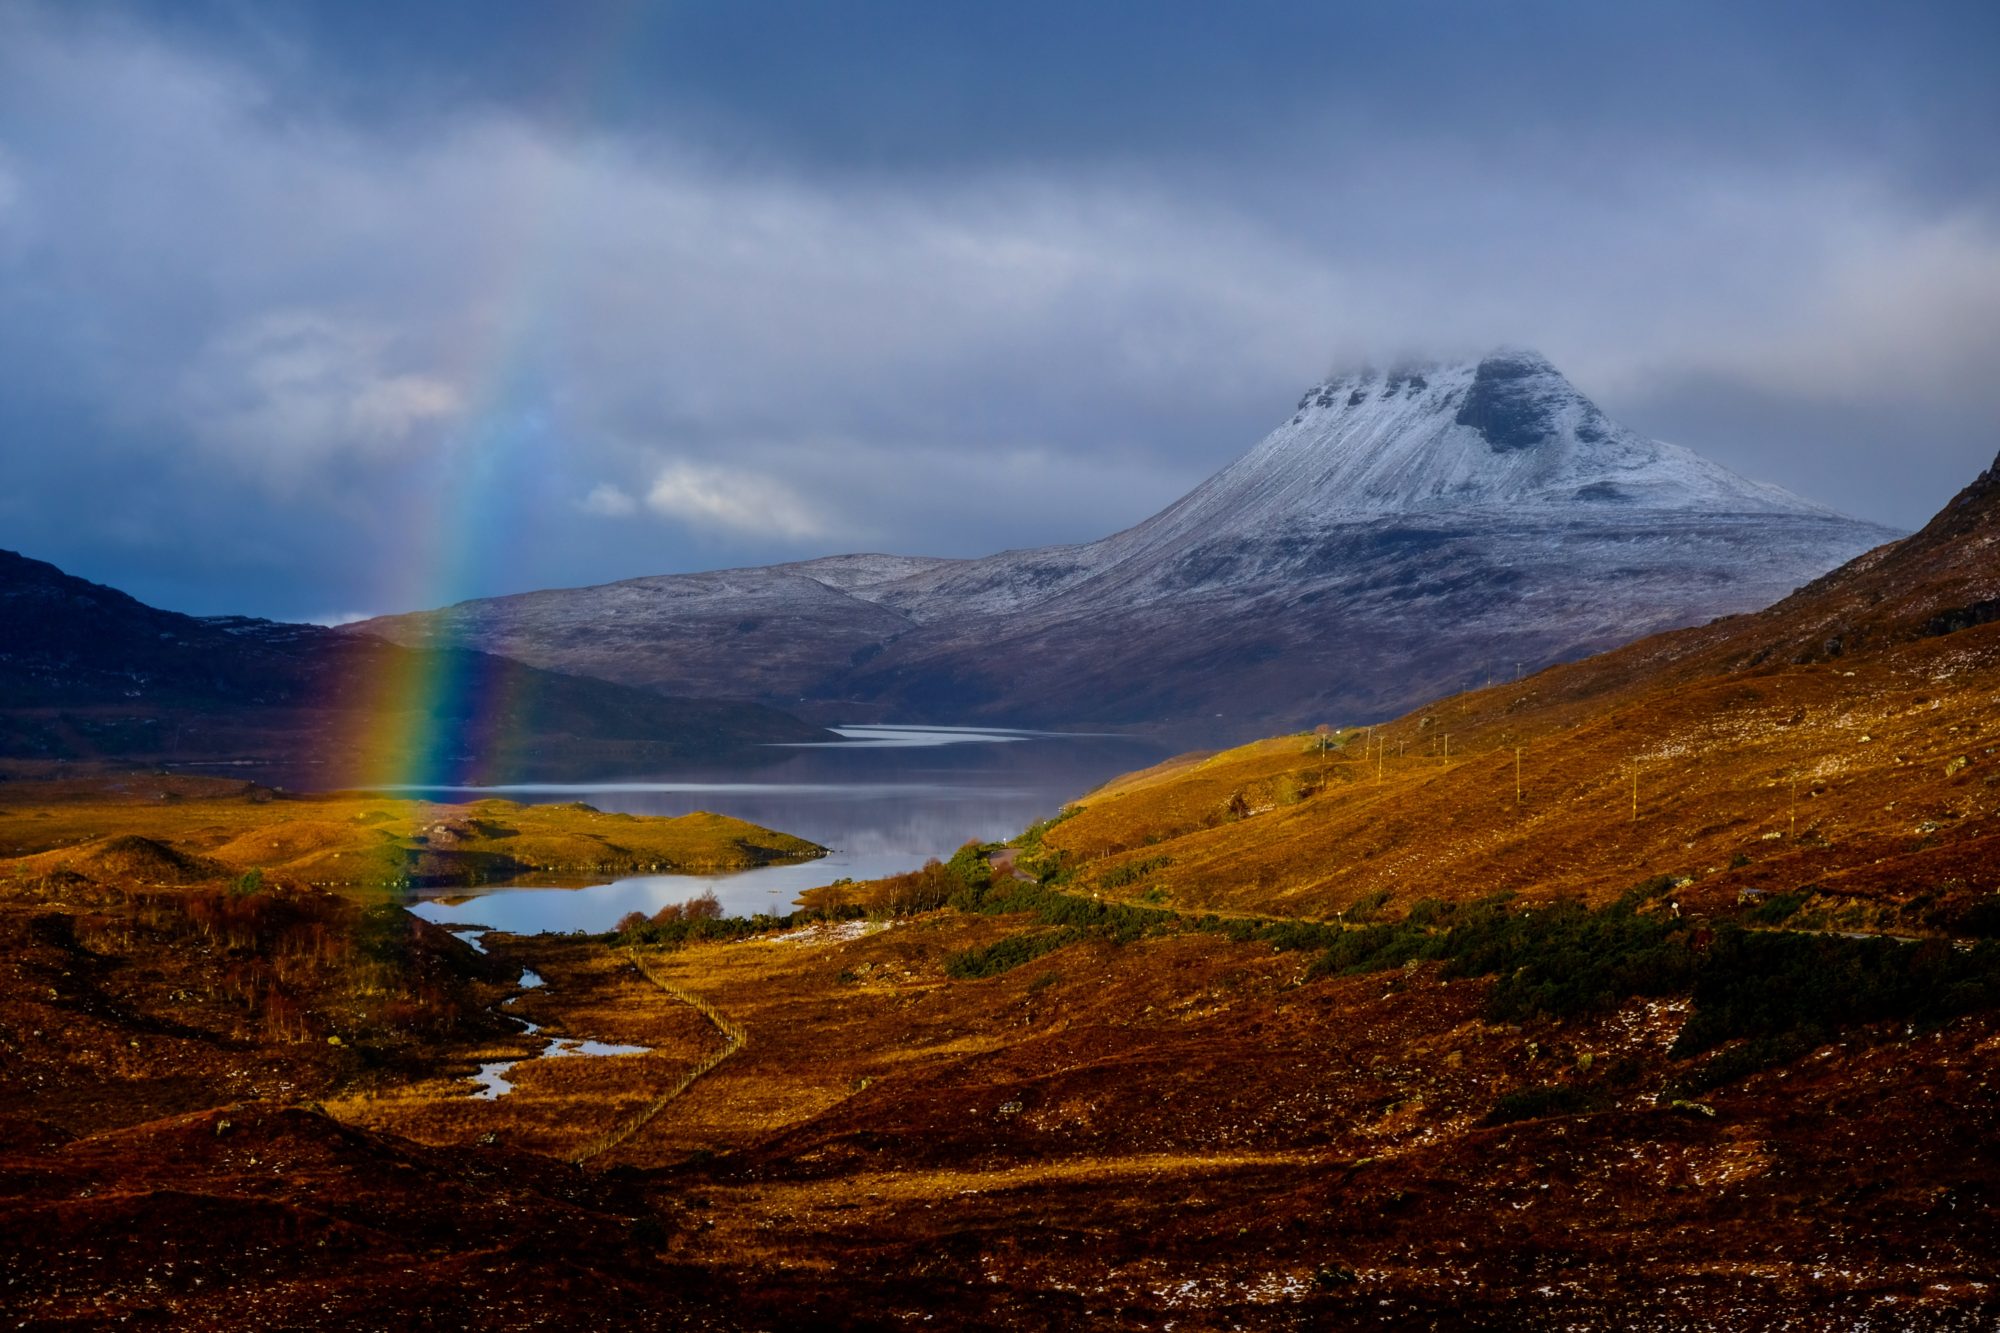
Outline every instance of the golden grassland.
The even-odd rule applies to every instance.
[[[600,1164],[642,1191],[663,1264],[720,1279],[738,1321],[790,1314],[861,1322],[884,1304],[951,1323],[1260,1326],[1385,1316],[1505,1327],[1518,1302],[1555,1283],[1567,1315],[1610,1320],[1675,1309],[1707,1327],[1754,1327],[1777,1311],[1976,1311],[1986,1225],[1938,1202],[1985,1188],[2000,1035],[1984,1018],[1915,1033],[1855,1033],[1683,1103],[1661,1094],[1688,1066],[1668,1052],[1688,1009],[1685,998],[1637,999],[1566,1021],[1499,1022],[1486,1011],[1487,987],[1425,964],[1380,975],[1311,977],[1302,956],[1206,935],[1167,935],[1124,945],[1088,938],[1000,976],[965,982],[949,975],[948,960],[1022,928],[1022,920],[950,911],[658,952],[648,963],[742,1024],[747,1042]],[[588,1100],[628,1106],[643,1060],[573,1061],[574,1085],[536,1085],[469,1111],[426,1142],[534,1142],[558,1157],[605,1123]],[[1553,1086],[1587,1097],[1588,1112],[1495,1119],[1502,1094]],[[575,984],[585,1009],[614,994],[636,1036],[654,1005],[631,966],[614,990]],[[561,976],[563,953],[590,946],[526,941],[520,956]],[[697,1027],[675,1049],[685,1059],[708,1040]],[[561,1014],[566,986],[552,980],[546,1002]]]
[[[17,874],[102,873],[144,883],[187,883],[254,871],[310,885],[343,890],[395,888],[414,883],[482,883],[535,874],[546,882],[615,874],[711,872],[817,857],[825,851],[811,842],[706,811],[668,819],[602,812],[583,804],[527,805],[496,799],[447,805],[362,792],[306,796],[277,793],[255,784],[180,776],[135,775],[122,778],[0,783],[0,858],[12,858]]]
[[[20,1307],[46,1322],[107,1310],[199,1325],[330,1327],[425,1318],[501,1328],[585,1309],[606,1326],[760,1327],[774,1322],[1118,1327],[1509,1326],[1526,1300],[1588,1326],[1645,1317],[1748,1329],[1805,1311],[1838,1327],[1896,1311],[1922,1321],[1988,1314],[2000,1035],[1987,1012],[1930,1025],[1852,1027],[1684,1098],[1673,1091],[1700,1063],[1672,1050],[1691,1003],[1685,994],[1630,995],[1579,1013],[1519,1019],[1492,1011],[1495,981],[1429,961],[1345,976],[1264,939],[1171,928],[1123,942],[1089,931],[990,977],[958,976],[953,961],[1042,929],[1032,913],[944,910],[794,925],[741,941],[629,949],[604,939],[490,937],[487,956],[404,914],[292,883],[239,896],[230,878],[158,889],[48,870],[12,879],[1,906],[0,1036],[20,1077],[0,1098],[0,1241],[33,1258]],[[534,1053],[505,1012],[557,1034],[652,1047],[642,1056],[524,1060],[509,1097],[476,1101],[465,1078],[479,1062]],[[585,1170],[561,1164],[674,1087],[722,1041],[713,1024],[646,973],[739,1024],[745,1042]],[[1290,738],[1188,766],[1180,779],[1229,798],[1248,771],[1293,772],[1306,742]],[[1156,798],[1141,782],[1050,829],[1024,854],[1036,866],[1101,803]],[[321,820],[323,803],[254,803],[264,836],[287,841],[273,807]],[[1283,805],[1151,844],[1254,830]],[[1119,854],[1062,870],[1075,897]],[[1362,784],[1334,782],[1298,805],[1357,799]],[[272,988],[227,989],[260,959]],[[275,993],[294,999],[293,1028],[270,1023]],[[119,1236],[148,1237],[149,1251],[118,1259]],[[548,984],[519,992],[524,965]]]
[[[619,1126],[721,1042],[698,1012],[660,993],[620,955],[595,942],[550,939],[532,942],[528,951],[545,987],[522,991],[502,1001],[503,1012],[542,1026],[538,1036],[509,1035],[478,1046],[460,1048],[433,1076],[327,1103],[329,1111],[344,1122],[394,1133],[420,1142],[443,1145],[490,1141],[559,1158],[574,1156],[579,1147]],[[610,1057],[531,1058],[553,1037],[585,1038],[616,1045],[649,1047],[645,1054]],[[494,1102],[473,1098],[465,1078],[477,1062],[522,1059],[508,1074],[516,1090]],[[489,933],[484,945],[505,961],[518,957],[514,945]]]
[[[1348,910],[1512,891],[1528,902],[1576,895],[1602,903],[1650,875],[1686,878],[1684,908],[1719,908],[1744,894],[1812,886],[1845,926],[1924,933],[1926,920],[2000,889],[2000,735],[1994,712],[2000,632],[1985,628],[1907,644],[1863,662],[1790,666],[1692,681],[1662,691],[1587,692],[1587,663],[1457,697],[1379,727],[1340,732],[1327,752],[1316,735],[1276,739],[1127,776],[1080,800],[1078,813],[1049,829],[1044,842],[1084,867],[1083,880],[1113,879],[1171,905],[1329,918]]]

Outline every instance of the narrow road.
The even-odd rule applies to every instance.
[[[1035,882],[1032,876],[1015,865],[1020,851],[1013,847],[1003,847],[990,854],[989,864],[995,877],[1005,877],[1022,882]]]

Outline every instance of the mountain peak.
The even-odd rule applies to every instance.
[[[1507,350],[1490,354],[1477,363],[1472,379],[1454,419],[1455,424],[1475,429],[1496,454],[1536,448],[1561,438],[1565,425],[1579,442],[1592,445],[1606,439],[1615,427],[1548,361],[1536,352]]]
[[[1504,454],[1533,449],[1571,437],[1584,444],[1601,443],[1618,428],[1543,355],[1530,348],[1502,346],[1475,360],[1402,362],[1385,373],[1371,368],[1334,376],[1307,393],[1298,408],[1359,408],[1370,401],[1416,398],[1436,381],[1454,387],[1439,399],[1439,406],[1453,407],[1452,424],[1469,428],[1495,453]]]
[[[1752,482],[1685,449],[1645,438],[1617,424],[1539,352],[1506,346],[1476,359],[1404,364],[1387,371],[1368,369],[1334,376],[1308,391],[1290,420],[1210,484],[1220,491],[1250,487],[1269,499],[1283,493],[1290,517],[1463,509],[1627,506],[1682,511],[1827,513],[1824,509],[1773,486]]]

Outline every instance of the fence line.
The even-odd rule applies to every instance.
[[[667,981],[633,950],[628,948],[627,956],[641,975],[668,995],[701,1013],[725,1037],[725,1047],[705,1057],[671,1087],[612,1130],[587,1144],[568,1159],[580,1165],[622,1145],[653,1121],[668,1104],[746,1044],[747,1035],[743,1027],[702,998]]]

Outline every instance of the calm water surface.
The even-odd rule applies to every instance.
[[[971,728],[838,727],[844,743],[774,747],[774,761],[753,771],[710,772],[628,781],[412,789],[417,794],[451,801],[492,795],[529,803],[583,801],[603,810],[663,816],[711,810],[813,840],[833,850],[820,861],[719,875],[651,875],[626,878],[583,889],[512,887],[424,900],[411,909],[427,919],[521,933],[607,930],[628,911],[647,911],[712,890],[730,914],[789,911],[798,892],[842,878],[865,879],[912,869],[973,839],[1000,840],[1051,814],[1109,778],[1166,757],[1160,744],[1119,737]]]

